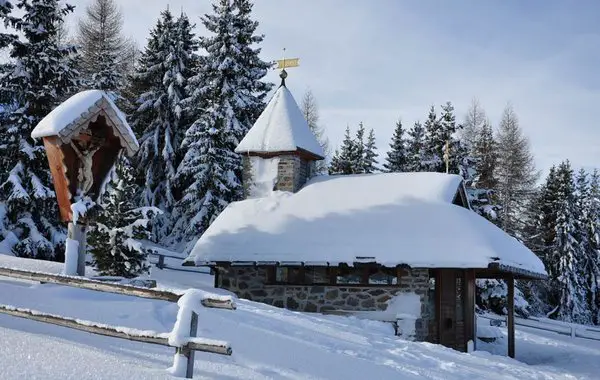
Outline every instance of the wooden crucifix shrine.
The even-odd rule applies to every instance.
[[[132,156],[139,148],[137,141],[123,115],[106,92],[98,90],[88,90],[75,95],[60,105],[44,118],[32,132],[32,138],[42,138],[49,162],[61,219],[69,224],[67,244],[65,255],[65,274],[85,275],[86,232],[87,226],[93,216],[93,207],[101,195],[104,185],[121,150]],[[77,264],[74,263],[74,251],[77,251]]]

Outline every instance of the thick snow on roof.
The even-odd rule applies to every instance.
[[[240,153],[255,152],[260,153],[294,151],[301,148],[320,157],[326,156],[322,149],[289,90],[283,84],[278,89],[266,107],[253,126],[237,147],[236,152]]]
[[[440,267],[485,268],[493,262],[540,274],[545,274],[544,265],[530,250],[476,213],[451,203],[461,183],[461,177],[435,173],[391,173],[387,174],[321,177],[314,179],[297,193],[275,192],[269,197],[247,200],[230,204],[197,242],[188,259],[200,264],[218,261],[300,263],[316,265],[373,261],[386,266],[405,264],[415,267]]]
[[[113,126],[116,133],[121,140],[122,145],[126,148],[130,154],[135,152],[139,147],[137,140],[124,115],[113,102],[110,97],[105,91],[97,90],[87,90],[74,95],[66,101],[62,103],[41,120],[31,133],[31,138],[39,138],[51,136],[58,136],[62,139],[68,140],[76,134],[98,115],[102,112],[107,116],[107,122]]]

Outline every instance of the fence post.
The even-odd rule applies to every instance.
[[[571,338],[575,338],[576,336],[576,331],[575,326],[572,325],[570,326],[571,330]]]
[[[185,346],[177,348],[177,354],[184,356],[186,361],[186,379],[193,379],[194,362],[195,356],[195,351],[189,348],[189,345],[186,344]],[[191,311],[191,317],[190,330],[189,337],[197,337],[198,317],[197,312]]]
[[[162,255],[158,255],[159,259],[158,260],[157,267],[162,270],[163,268],[164,270],[164,258],[166,258]]]

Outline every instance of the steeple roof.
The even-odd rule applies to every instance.
[[[316,139],[295,100],[283,81],[282,84],[277,90],[262,113],[249,131],[236,148],[236,153],[269,153],[288,152],[302,150],[314,155],[318,159],[323,159],[325,155],[322,148]]]

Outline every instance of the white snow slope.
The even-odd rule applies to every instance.
[[[517,358],[522,362],[484,352],[465,354],[433,344],[408,342],[395,337],[391,326],[379,322],[363,321],[351,318],[298,313],[238,299],[238,309],[234,311],[199,308],[199,336],[229,341],[233,348],[233,355],[228,357],[202,353],[196,354],[194,379],[437,379],[441,380],[478,379],[596,379],[600,369],[600,343],[520,328],[517,333]],[[172,365],[173,349],[94,335],[0,314],[0,379],[161,379],[170,378],[165,369]],[[172,329],[177,310],[176,304],[51,285],[41,285],[0,279],[0,303],[13,305],[83,319],[146,330],[168,332]],[[184,288],[194,286],[211,289],[212,276],[164,270],[152,276],[171,287],[178,283]]]

